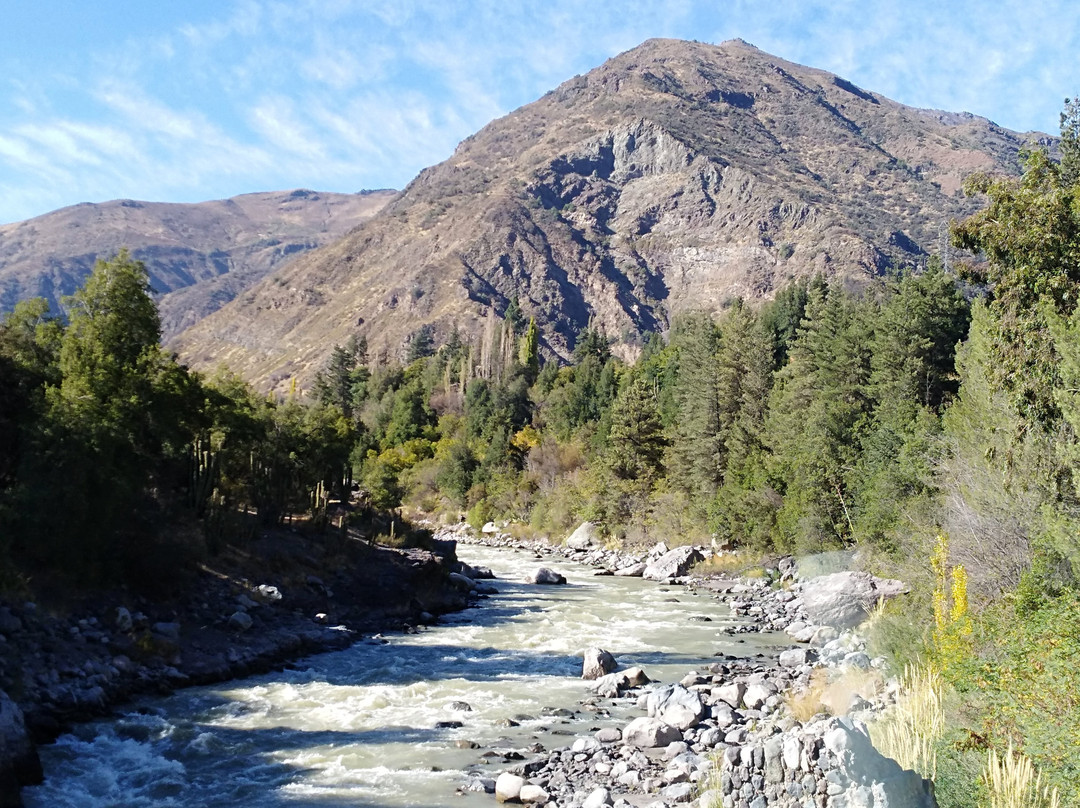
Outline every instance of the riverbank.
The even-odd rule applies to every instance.
[[[695,804],[705,808],[893,806],[934,806],[932,784],[881,755],[871,743],[867,725],[893,705],[900,690],[898,679],[888,676],[884,659],[868,657],[865,638],[856,630],[878,601],[903,594],[903,584],[849,571],[800,580],[795,560],[785,557],[753,579],[720,574],[687,575],[693,560],[705,556],[706,548],[684,548],[678,553],[660,545],[647,552],[631,553],[597,547],[577,533],[565,546],[516,539],[495,531],[478,535],[461,526],[441,531],[459,541],[535,552],[538,558],[553,555],[597,568],[597,575],[642,575],[667,585],[682,585],[722,600],[741,621],[721,628],[722,634],[776,633],[777,650],[763,658],[725,655],[686,673],[679,682],[646,683],[637,671],[612,671],[587,687],[593,692],[579,703],[583,709],[600,713],[617,704],[635,706],[641,714],[621,726],[608,726],[504,771],[497,779],[475,774],[465,788],[494,792],[498,801],[591,808]]]
[[[16,705],[24,720],[26,733],[34,743],[46,743],[78,722],[101,716],[142,693],[168,693],[180,687],[221,682],[278,668],[307,655],[346,647],[365,633],[407,629],[468,605],[471,595],[449,578],[457,563],[455,543],[435,540],[428,549],[392,549],[352,539],[313,537],[282,530],[198,566],[172,596],[152,597],[121,590],[54,597],[51,602],[0,602],[0,690],[11,696],[5,715]],[[17,758],[15,767],[6,766],[7,783],[0,805],[18,805],[13,778],[25,786],[40,777],[40,769],[21,743],[18,716],[14,713],[0,730],[0,752]]]

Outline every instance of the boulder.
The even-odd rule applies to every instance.
[[[764,706],[769,697],[775,695],[778,691],[777,687],[771,682],[766,681],[764,682],[753,682],[748,684],[743,696],[743,702],[746,708],[750,710],[757,710]]]
[[[648,695],[646,703],[648,715],[680,730],[684,730],[697,725],[705,715],[706,709],[698,693],[678,684],[655,689]]]
[[[461,573],[451,572],[449,576],[450,583],[456,588],[466,593],[476,589],[476,584],[473,579]]]
[[[548,802],[549,798],[548,792],[540,786],[531,784],[526,784],[521,787],[519,794],[519,798],[522,803],[529,804],[544,804]]]
[[[584,651],[582,678],[588,680],[595,680],[615,670],[617,666],[615,658],[607,651],[598,647],[590,647]]]
[[[779,658],[779,665],[784,668],[795,668],[809,663],[814,660],[814,652],[806,648],[790,648],[780,653]]]
[[[810,621],[814,624],[833,627],[840,630],[853,628],[860,624],[879,600],[887,600],[909,591],[908,587],[899,580],[877,578],[869,573],[858,571],[847,571],[816,577],[801,585],[803,605]]]
[[[872,804],[878,808],[936,808],[932,783],[921,778],[916,772],[904,769],[895,761],[884,756],[874,748],[864,723],[844,717],[832,719],[822,738],[825,746],[835,757],[838,768],[843,777],[838,785],[846,786],[841,793],[847,799],[841,800],[837,794],[830,797],[830,803],[871,804],[857,801],[864,795],[872,793]]]
[[[586,521],[579,525],[567,539],[565,543],[568,548],[575,550],[587,550],[595,546],[602,546],[598,528],[594,523]]]
[[[27,732],[23,715],[17,704],[4,692],[0,690],[0,806],[14,806],[21,805],[19,790],[22,786],[41,784],[43,777],[42,768],[36,749]]]
[[[551,569],[544,567],[540,567],[531,577],[527,582],[536,584],[551,585],[561,585],[566,583],[565,577]]]
[[[267,603],[272,603],[281,601],[283,597],[282,593],[276,586],[264,584],[256,587],[254,591],[257,598]]]
[[[745,684],[741,682],[733,682],[727,684],[718,686],[713,688],[712,693],[714,698],[719,701],[725,703],[734,709],[738,709],[741,705],[746,688]]]
[[[613,804],[611,795],[607,788],[598,787],[589,793],[582,804],[582,808],[603,808]]]
[[[622,568],[615,570],[614,575],[620,577],[642,577],[648,565],[644,562],[638,562]]]
[[[665,747],[672,742],[682,740],[682,731],[655,718],[642,716],[631,721],[623,730],[623,740],[626,745],[641,748],[652,748]]]
[[[649,683],[650,679],[642,668],[636,666],[627,669],[624,673],[627,681],[628,687],[639,687]]]
[[[132,616],[130,612],[127,608],[121,606],[116,608],[115,613],[114,624],[117,631],[124,632],[128,632],[132,630],[134,625]]]
[[[504,802],[519,801],[522,788],[527,784],[523,777],[508,772],[502,772],[495,781],[495,797],[498,802]]]
[[[155,622],[151,628],[152,632],[167,640],[178,641],[180,636],[180,624],[176,622]]]
[[[674,548],[655,559],[650,561],[643,573],[645,579],[660,581],[665,581],[669,579],[686,575],[693,565],[702,561],[704,557],[697,548],[687,546]]]
[[[497,534],[499,531],[499,527],[493,522],[489,521],[482,526],[481,532],[485,534]]]
[[[230,615],[228,622],[228,627],[236,631],[245,631],[251,628],[253,620],[246,612],[239,610]]]

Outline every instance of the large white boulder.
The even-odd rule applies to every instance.
[[[653,748],[664,747],[673,742],[682,740],[682,731],[655,718],[642,716],[631,721],[623,730],[623,741],[626,745],[641,748]]]
[[[686,546],[675,548],[650,561],[642,574],[645,579],[660,581],[665,581],[669,579],[686,575],[694,565],[704,560],[703,556],[697,548]]]
[[[861,623],[879,600],[887,600],[909,591],[908,587],[899,580],[877,578],[869,573],[858,571],[846,571],[820,576],[809,580],[801,585],[802,602],[810,622],[820,626],[830,626],[841,630],[855,627]]]
[[[587,550],[595,546],[602,546],[603,543],[600,537],[597,525],[591,522],[586,521],[577,527],[571,535],[567,538],[565,543],[568,548],[575,550]]]
[[[875,808],[937,808],[932,784],[913,771],[903,769],[900,764],[877,751],[872,744],[865,725],[860,721],[844,717],[832,719],[823,739],[825,746],[835,757],[841,774],[838,784],[844,789],[842,794],[830,796],[830,803],[854,805],[871,805]]]
[[[649,694],[646,701],[648,715],[680,730],[684,730],[697,725],[705,715],[706,708],[698,693],[678,684],[658,688]]]
[[[495,797],[498,802],[504,802],[519,801],[521,790],[527,784],[523,777],[507,772],[503,772],[497,778],[495,784]]]

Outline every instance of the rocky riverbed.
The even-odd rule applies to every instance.
[[[47,742],[76,722],[103,715],[138,694],[169,692],[180,687],[224,681],[272,669],[309,654],[346,647],[365,632],[407,629],[445,612],[464,608],[475,596],[448,575],[457,565],[454,543],[436,540],[431,550],[395,550],[350,540],[327,551],[298,536],[286,536],[250,545],[244,559],[217,558],[184,583],[182,596],[157,598],[121,590],[66,599],[61,609],[32,602],[0,602],[0,808],[19,804],[18,787],[40,781],[41,771],[33,744]]]
[[[726,633],[776,632],[789,644],[767,659],[725,656],[686,673],[680,682],[650,683],[645,670],[618,671],[616,660],[604,660],[602,648],[585,650],[584,677],[599,673],[581,707],[602,715],[606,705],[633,704],[642,714],[620,726],[609,726],[575,738],[567,747],[537,755],[493,778],[476,772],[465,788],[492,792],[497,801],[588,808],[646,806],[657,808],[693,803],[704,808],[764,808],[768,806],[915,808],[935,805],[931,784],[875,751],[865,724],[896,700],[900,684],[884,670],[885,660],[869,656],[858,628],[877,602],[904,594],[904,584],[849,570],[800,581],[793,558],[781,559],[760,578],[742,579],[716,575],[688,575],[693,565],[706,556],[706,548],[656,546],[644,554],[601,548],[593,531],[585,524],[562,547],[515,539],[491,528],[478,535],[464,527],[444,528],[441,535],[463,541],[532,551],[539,559],[554,555],[595,567],[599,575],[638,575],[667,584],[694,587],[724,601],[744,621],[725,628]]]

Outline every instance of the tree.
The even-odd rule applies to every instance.
[[[684,317],[672,332],[671,345],[676,350],[677,368],[674,383],[674,398],[676,405],[676,420],[671,436],[671,459],[668,465],[672,481],[704,509],[712,499],[720,482],[724,463],[724,451],[719,402],[719,368],[716,355],[719,345],[719,333],[713,320],[703,312]]]
[[[606,462],[613,474],[619,479],[641,481],[648,487],[662,473],[665,448],[667,443],[656,404],[656,391],[648,379],[636,378],[626,385],[613,404]]]
[[[534,318],[530,318],[527,330],[522,340],[520,348],[520,363],[523,368],[527,379],[530,384],[535,382],[539,373],[539,331]]]
[[[838,291],[811,288],[805,317],[791,350],[789,363],[779,372],[766,433],[773,453],[772,468],[784,502],[776,518],[784,542],[800,550],[813,550],[853,540],[853,500],[848,477],[855,466],[869,404],[864,391],[869,372],[869,335],[866,322],[854,304]]]
[[[335,345],[325,365],[316,375],[312,389],[317,399],[324,404],[337,406],[348,419],[353,420],[355,402],[358,395],[362,397],[364,385],[370,375],[366,367],[367,357],[367,346],[366,339],[353,336],[343,345]]]
[[[986,266],[967,268],[968,277],[991,286],[989,305],[993,379],[1009,393],[1014,407],[1029,424],[1050,429],[1059,416],[1052,390],[1059,385],[1058,364],[1046,320],[1046,311],[1068,318],[1076,308],[1080,290],[1080,186],[1066,184],[1062,171],[1041,151],[1029,155],[1024,174],[1020,179],[973,176],[965,183],[965,191],[989,196],[988,207],[952,227],[954,245],[986,254]]]

